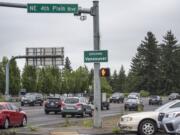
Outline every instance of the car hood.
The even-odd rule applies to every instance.
[[[132,117],[145,118],[149,117],[152,118],[157,118],[159,113],[160,112],[155,112],[151,111],[149,112],[145,112],[133,113],[121,116],[124,117]]]

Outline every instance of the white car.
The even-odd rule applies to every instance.
[[[164,116],[164,115],[161,114],[164,114],[173,110],[180,109],[180,100],[176,100],[169,102],[160,107],[154,111],[149,112],[131,113],[132,114],[123,115],[120,119],[118,123],[118,125],[122,130],[126,131],[130,131],[137,132],[141,135],[152,135],[160,128],[160,124],[162,120]],[[159,115],[160,113],[161,115]],[[160,123],[159,122],[160,120]]]

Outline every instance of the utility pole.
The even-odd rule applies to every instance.
[[[101,112],[101,90],[100,77],[99,73],[100,69],[100,63],[94,63],[94,103],[95,107],[94,118],[94,127],[100,128],[102,127]],[[94,50],[96,51],[100,50],[100,42],[99,25],[99,2],[97,1],[93,1],[93,11],[94,15],[93,18],[94,40]]]

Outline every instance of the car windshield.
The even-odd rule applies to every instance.
[[[113,93],[115,94],[111,95],[115,97],[120,95],[120,93]]]
[[[64,103],[73,104],[74,104],[79,102],[79,99],[77,98],[69,98],[65,99]]]
[[[176,102],[177,101],[173,101],[169,102],[161,106],[154,111],[158,112],[163,111],[165,109],[169,106]]]
[[[127,100],[127,103],[137,103],[137,99],[131,98]]]

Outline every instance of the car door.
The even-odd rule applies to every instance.
[[[11,103],[10,105],[12,109],[12,113],[14,118],[14,124],[17,125],[21,124],[22,118],[20,117],[22,117],[20,113],[18,108],[13,104]]]

